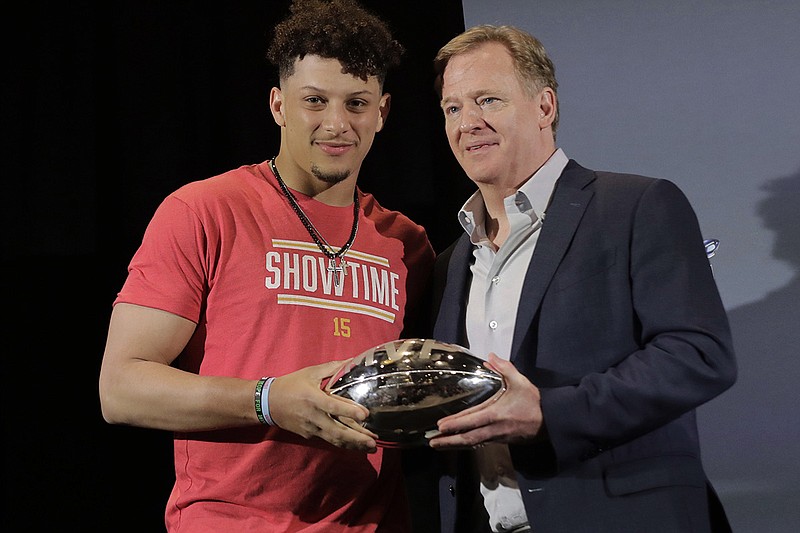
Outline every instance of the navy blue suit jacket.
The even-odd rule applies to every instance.
[[[513,365],[540,389],[547,438],[540,442],[510,446],[526,509],[535,532],[679,532],[725,530],[728,522],[702,468],[694,410],[735,383],[736,367],[728,322],[705,251],[697,217],[683,193],[671,181],[587,170],[571,160],[558,180],[521,292],[511,352]],[[488,530],[469,452],[415,451],[416,474],[437,474],[443,530],[459,533]],[[438,340],[466,345],[465,316],[473,248],[466,234],[438,258],[435,279],[438,307],[433,335]],[[416,522],[419,531],[436,531],[439,525],[433,514],[422,482],[417,483]]]

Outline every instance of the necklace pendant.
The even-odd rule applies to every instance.
[[[327,270],[333,274],[333,279],[335,287],[339,287],[342,282],[342,278],[346,275],[346,263],[342,258],[337,265],[337,258],[329,258],[329,262]]]

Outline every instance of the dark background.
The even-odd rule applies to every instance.
[[[163,531],[163,511],[173,482],[171,436],[167,432],[107,425],[100,414],[97,381],[111,304],[126,275],[126,267],[155,208],[165,196],[183,184],[243,165],[260,162],[278,153],[279,132],[268,110],[269,90],[276,81],[274,71],[264,58],[272,25],[287,13],[288,0],[204,3],[186,1],[32,2],[12,19],[3,106],[5,143],[3,266],[4,338],[9,339],[3,372],[4,489],[2,523],[3,531]],[[437,251],[458,235],[454,213],[472,190],[445,143],[430,62],[441,45],[464,28],[461,1],[393,2],[373,0],[362,3],[385,18],[406,50],[402,66],[388,77],[385,89],[393,95],[390,117],[363,166],[359,185],[387,207],[400,209],[426,228]]]

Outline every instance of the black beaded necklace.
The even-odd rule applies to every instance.
[[[270,167],[291,206],[315,243],[321,251],[328,259],[328,265],[327,270],[333,274],[335,286],[339,287],[343,277],[347,274],[347,263],[344,256],[352,245],[356,237],[358,229],[359,207],[359,201],[357,189],[354,193],[353,222],[351,233],[347,242],[337,251],[329,244],[302,210],[293,194],[283,180],[275,164],[275,158],[271,158],[269,162]]]

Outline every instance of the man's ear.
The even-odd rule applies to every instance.
[[[538,119],[539,127],[543,129],[552,125],[555,120],[557,107],[556,102],[556,93],[549,87],[545,87],[539,94],[539,109],[540,113]]]
[[[271,113],[276,124],[283,128],[286,124],[285,119],[285,113],[283,105],[282,94],[281,90],[277,87],[272,87],[270,94],[270,99],[269,104]]]
[[[381,98],[379,108],[378,126],[375,131],[378,132],[382,130],[387,120],[391,104],[391,95],[388,93],[384,93]]]

